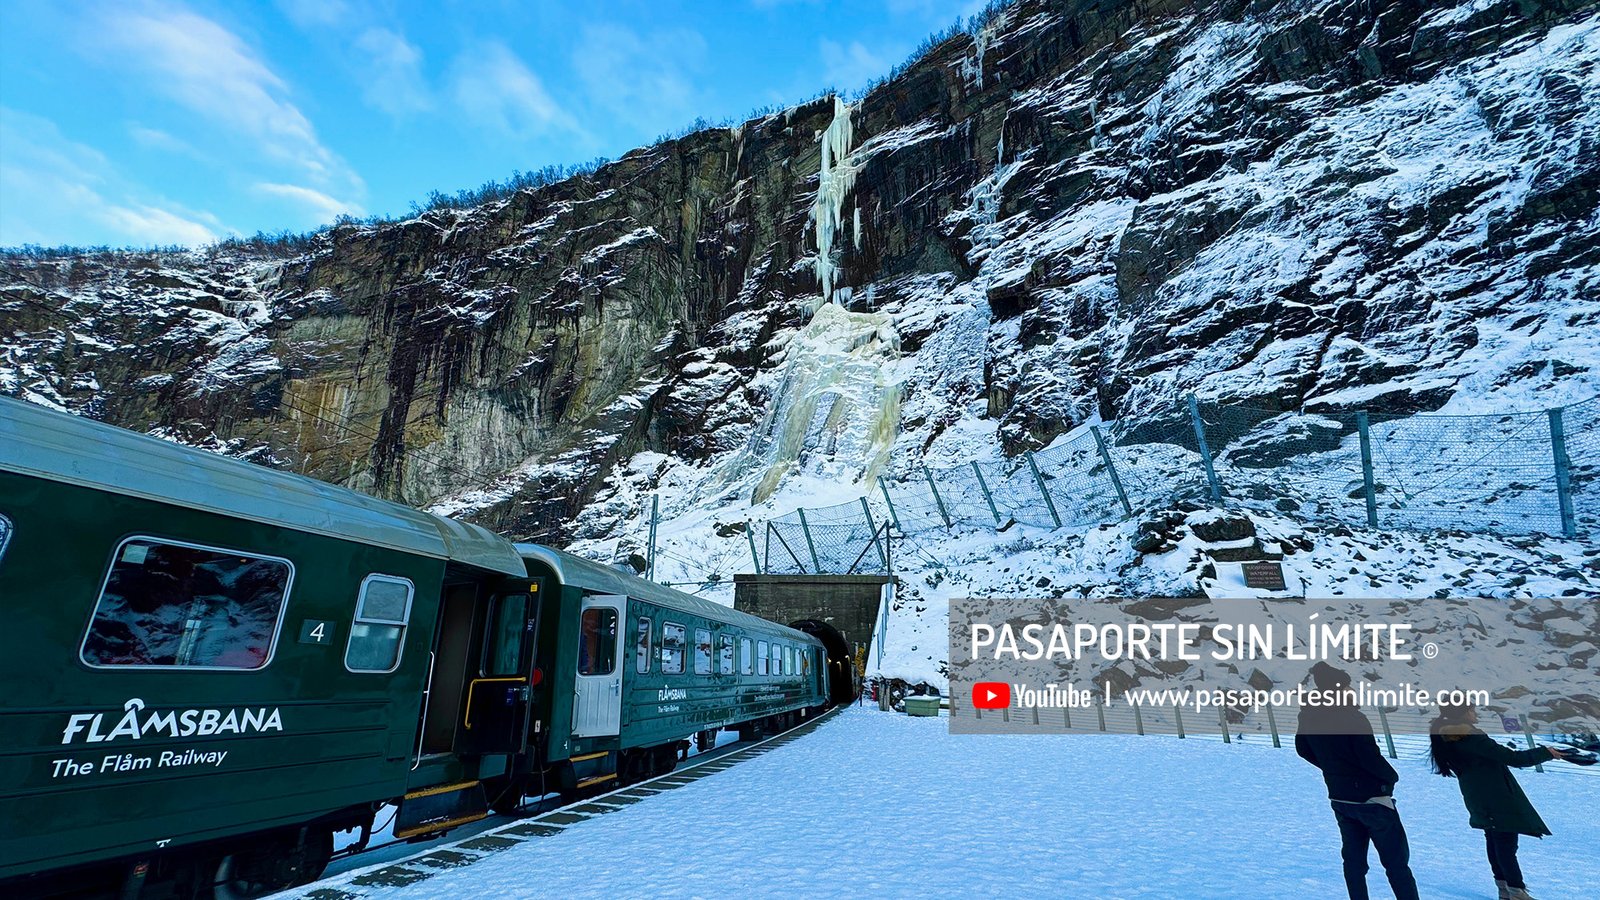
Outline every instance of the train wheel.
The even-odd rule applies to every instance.
[[[308,884],[320,877],[331,858],[333,835],[328,828],[308,829],[303,843],[299,841],[297,832],[276,840],[268,837],[256,845],[214,858],[201,870],[209,872],[199,896],[215,900],[249,900],[293,887]]]

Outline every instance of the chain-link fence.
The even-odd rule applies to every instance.
[[[1190,397],[1166,411],[1087,428],[1047,449],[998,463],[931,469],[921,465],[879,482],[869,498],[822,509],[803,509],[767,523],[751,546],[757,568],[764,573],[880,573],[892,569],[886,525],[906,534],[962,527],[1004,528],[1012,522],[1051,528],[1112,521],[1180,500],[1195,500],[1284,513],[1306,521],[1400,530],[1458,529],[1502,533],[1588,534],[1600,527],[1600,397],[1552,410],[1471,416],[1397,415],[1359,411],[1301,412],[1203,402]]]
[[[952,694],[946,700],[949,716],[981,720],[986,731],[1025,734],[1085,734],[1164,735],[1260,745],[1292,749],[1298,722],[1297,706],[1212,709],[1203,714],[1175,706],[1142,708],[1125,704],[1103,705],[1098,699],[1084,707],[976,709],[960,695]],[[1361,709],[1372,727],[1381,752],[1391,759],[1427,760],[1429,753],[1429,728],[1437,708],[1371,706]],[[1481,726],[1499,742],[1518,750],[1540,745],[1590,752],[1600,750],[1600,739],[1592,732],[1570,730],[1570,726],[1543,722],[1528,716],[1506,716]],[[1583,766],[1553,760],[1538,765],[1534,771],[1600,778],[1600,765]]]

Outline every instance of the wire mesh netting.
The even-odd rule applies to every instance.
[[[1110,521],[1180,500],[1202,500],[1291,514],[1306,520],[1399,530],[1459,529],[1505,533],[1544,533],[1571,536],[1600,529],[1600,401],[1599,397],[1554,410],[1471,416],[1370,414],[1360,411],[1305,412],[1187,400],[1172,409],[1085,429],[1045,450],[1000,462],[935,469],[919,466],[892,480],[879,479],[871,499],[819,509],[804,509],[769,522],[760,551],[763,571],[772,573],[883,572],[890,566],[885,524],[904,534],[957,527],[1004,527],[1011,522],[1043,527],[1076,526]]]

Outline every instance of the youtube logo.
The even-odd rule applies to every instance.
[[[1011,703],[1011,692],[1009,684],[997,682],[981,682],[974,684],[972,692],[972,704],[977,709],[1001,709],[1008,708]]]

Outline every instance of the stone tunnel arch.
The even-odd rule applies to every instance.
[[[829,700],[836,705],[844,705],[855,701],[859,691],[850,644],[838,629],[827,623],[814,619],[805,619],[790,623],[791,627],[816,637],[824,645],[829,683]]]

